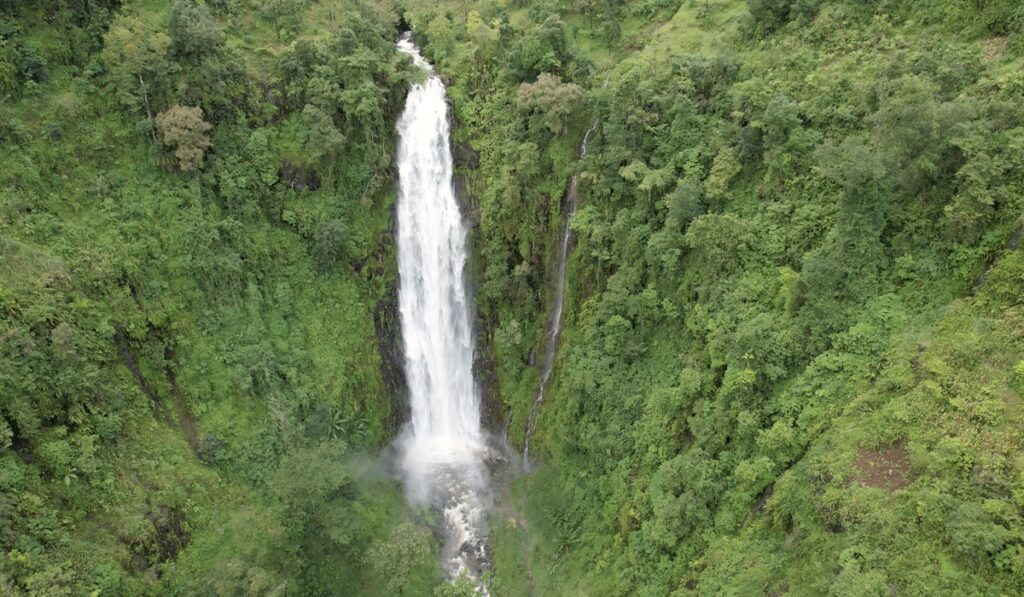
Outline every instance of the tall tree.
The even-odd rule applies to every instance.
[[[161,78],[166,76],[169,63],[166,56],[171,43],[170,37],[163,32],[149,30],[138,18],[129,16],[118,16],[104,37],[104,46],[101,57],[111,82],[117,90],[119,102],[130,108],[138,109],[140,100],[147,115],[151,120],[150,98],[153,89]]]
[[[573,83],[563,83],[560,76],[542,72],[534,83],[524,83],[520,85],[517,95],[517,106],[522,112],[538,114],[542,119],[545,126],[557,135],[564,134],[569,117],[579,108],[584,96],[579,86]]]
[[[207,133],[213,128],[211,124],[203,120],[203,112],[201,108],[175,105],[156,116],[156,125],[162,136],[165,145],[175,148],[174,154],[182,171],[192,171],[203,167],[205,151],[213,144]]]

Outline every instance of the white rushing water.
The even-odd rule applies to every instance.
[[[570,247],[571,235],[570,221],[576,209],[578,179],[575,172],[571,178],[565,198],[565,215],[561,232],[558,257],[556,268],[556,282],[553,305],[541,368],[541,377],[538,392],[528,416],[523,455],[523,465],[526,470],[531,470],[529,455],[530,439],[535,429],[538,412],[544,398],[545,389],[553,372],[560,334],[564,304],[566,269]],[[578,156],[581,160],[586,156],[588,139],[597,127],[597,121],[584,134]]]
[[[467,258],[466,229],[453,189],[445,86],[406,34],[398,42],[398,49],[412,56],[416,65],[426,70],[426,81],[413,85],[398,123],[399,141],[397,153],[399,192],[397,203],[398,255],[400,282],[399,300],[411,418],[398,443],[402,470],[409,501],[442,512],[443,566],[452,577],[464,571],[476,577],[487,564],[485,517],[491,504],[488,472],[483,462],[489,453],[480,422],[480,396],[472,374],[474,342],[470,303],[464,275]]]

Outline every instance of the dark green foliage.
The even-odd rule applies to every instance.
[[[1016,518],[1017,514],[1014,507],[1007,503],[992,500],[982,504],[969,503],[960,505],[950,516],[946,529],[947,536],[953,550],[967,560],[977,559],[981,561],[1000,552],[1010,540],[1016,538],[1013,532],[1005,526],[1005,519],[997,522],[997,517],[1002,518],[1012,511],[1011,517]]]
[[[278,36],[281,37],[283,32],[295,33],[299,27],[303,10],[307,4],[307,0],[261,0],[258,4],[261,15],[273,24]]]
[[[348,238],[347,230],[343,221],[335,219],[319,225],[312,250],[313,266],[319,273],[326,273],[334,270],[348,251],[345,249]]]
[[[762,34],[771,32],[791,20],[801,19],[806,20],[814,17],[821,2],[820,0],[747,0],[748,8],[755,24],[755,30]]]
[[[45,81],[47,72],[45,60],[34,47],[27,42],[21,29],[14,23],[0,19],[0,99],[5,99],[19,94],[26,82],[40,83]]]
[[[680,180],[675,190],[671,196],[669,207],[669,214],[681,229],[685,229],[694,219],[706,212],[707,208],[704,198],[704,191],[702,183],[696,180]]]
[[[570,55],[564,25],[557,15],[550,15],[540,25],[522,37],[512,46],[509,58],[511,71],[516,80],[525,82],[535,80],[542,72],[555,73],[563,73],[568,65]]]
[[[224,43],[224,35],[220,27],[214,20],[204,4],[195,0],[175,0],[170,12],[168,28],[172,44],[171,48],[175,55],[186,60],[197,62],[217,52]]]

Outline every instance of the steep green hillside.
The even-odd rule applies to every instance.
[[[497,421],[507,418],[511,443],[521,448],[537,388],[568,182],[576,174],[579,196],[561,348],[531,446],[541,466],[504,488],[493,521],[493,595],[1006,595],[1024,593],[1024,257],[1020,249],[1024,185],[1024,9],[1014,0],[549,0],[406,0],[395,5],[364,0],[10,0],[0,6],[0,591],[14,595],[471,595],[470,586],[442,583],[430,513],[410,512],[379,451],[394,433],[401,376],[396,361],[392,224],[394,122],[414,71],[393,45],[405,23],[450,85],[459,190],[473,224],[475,298]],[[596,123],[586,158],[577,158],[584,132]]]
[[[1024,493],[1020,393],[1024,388],[1024,340],[1020,333],[1023,262],[1019,252],[1024,144],[1024,11],[1013,1],[922,0],[913,2],[667,1],[636,2],[410,2],[407,17],[442,71],[450,74],[460,136],[480,157],[464,161],[465,188],[476,208],[480,308],[495,348],[500,390],[520,446],[537,380],[563,193],[571,172],[579,172],[581,206],[573,221],[578,241],[570,263],[567,320],[553,386],[541,411],[533,443],[543,462],[540,472],[517,481],[496,521],[496,587],[499,594],[1011,594],[1024,591]],[[598,121],[586,160],[573,162],[583,130]]]
[[[390,439],[394,388],[376,345],[395,330],[388,297],[395,280],[390,234],[392,127],[410,76],[406,62],[393,51],[398,16],[386,6],[365,2],[25,1],[0,6],[0,549],[0,593],[43,595],[238,594],[392,594],[407,583],[422,590],[440,580],[427,530],[408,524],[402,493],[377,464],[357,455]]]

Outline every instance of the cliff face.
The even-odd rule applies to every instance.
[[[407,385],[403,368],[404,366],[400,320],[398,308],[398,282],[396,280],[387,287],[386,294],[377,303],[373,317],[377,340],[376,344],[380,360],[380,371],[385,393],[390,399],[390,415],[385,423],[385,427],[389,436],[396,435],[401,425],[409,419],[409,405],[407,397]]]
[[[465,141],[457,141],[459,121],[452,111],[452,153],[455,169],[453,183],[463,216],[470,225],[470,241],[473,248],[470,258],[472,269],[469,273],[471,281],[468,287],[472,289],[477,288],[477,283],[482,277],[481,261],[479,257],[480,244],[480,208],[477,188],[483,183],[479,175],[480,155]],[[478,308],[476,312],[476,352],[473,369],[474,376],[479,385],[481,394],[482,420],[485,429],[497,435],[504,433],[506,422],[506,408],[502,402],[493,347],[493,322]]]

